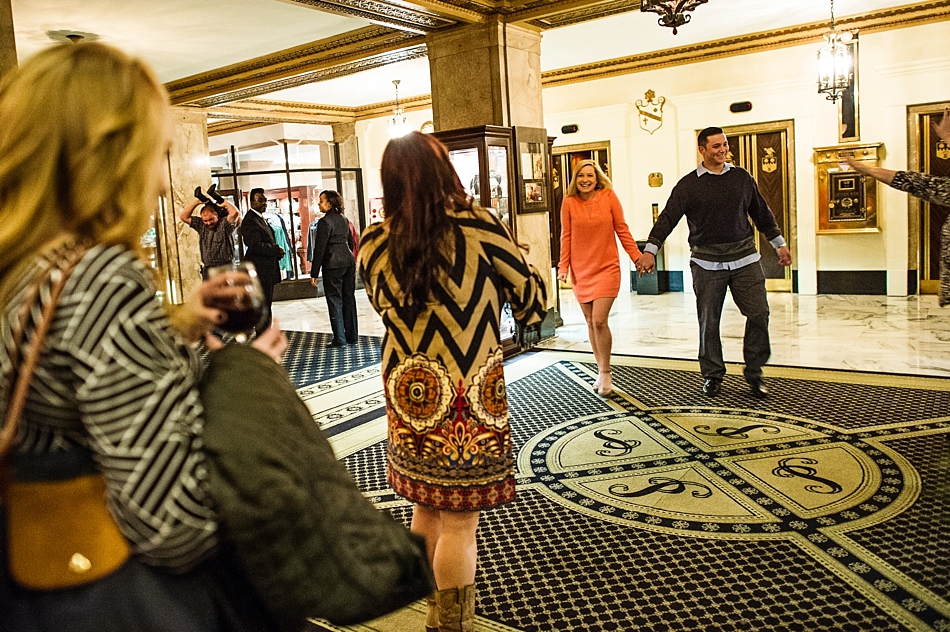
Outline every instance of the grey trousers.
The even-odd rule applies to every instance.
[[[733,300],[746,319],[743,347],[745,365],[744,374],[747,381],[759,379],[762,373],[762,367],[770,358],[770,344],[768,328],[769,312],[764,276],[760,263],[756,262],[735,270],[706,270],[691,261],[690,265],[696,299],[700,334],[699,361],[703,378],[722,380],[726,373],[720,335],[721,316],[727,288],[731,290]]]

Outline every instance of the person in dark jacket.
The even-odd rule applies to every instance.
[[[263,188],[253,188],[250,193],[250,210],[246,214],[240,228],[245,250],[242,260],[252,262],[256,268],[265,299],[266,315],[257,329],[259,333],[267,329],[271,321],[271,307],[273,299],[274,286],[281,281],[279,262],[284,255],[284,250],[277,245],[274,232],[262,214],[266,208],[267,200]]]
[[[777,251],[779,263],[784,266],[791,266],[792,258],[772,212],[758,190],[756,182],[748,172],[727,162],[729,144],[721,128],[711,127],[701,131],[698,137],[698,149],[703,158],[699,167],[682,178],[674,188],[665,208],[653,227],[643,254],[636,264],[640,274],[652,272],[655,266],[655,254],[682,217],[686,217],[689,230],[690,263],[700,328],[699,362],[704,381],[702,392],[709,397],[718,396],[726,372],[720,336],[720,321],[727,287],[731,290],[733,299],[747,320],[743,344],[745,364],[744,375],[754,397],[765,398],[768,392],[762,377],[762,367],[770,357],[770,345],[768,327],[769,311],[764,274],[761,267],[751,221]]]
[[[335,347],[358,343],[358,326],[355,296],[355,241],[348,221],[343,215],[343,199],[337,191],[327,190],[320,194],[318,206],[325,215],[319,222],[313,246],[312,266],[310,272],[312,285],[317,286],[317,278],[323,269],[323,282],[333,336],[328,346]]]

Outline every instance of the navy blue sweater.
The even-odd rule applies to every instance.
[[[666,206],[651,231],[648,241],[659,248],[685,214],[689,231],[688,241],[693,255],[701,259],[726,261],[738,259],[754,252],[754,231],[749,222],[749,217],[760,232],[770,241],[781,234],[770,209],[758,190],[756,183],[748,172],[738,167],[733,167],[721,175],[707,174],[698,177],[694,170],[682,178],[673,189]]]

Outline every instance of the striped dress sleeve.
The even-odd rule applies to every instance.
[[[217,521],[201,483],[206,474],[200,449],[203,429],[202,408],[197,389],[199,366],[195,354],[176,340],[145,269],[126,249],[97,247],[89,252],[74,272],[60,300],[30,394],[20,449],[54,451],[59,435],[75,438],[89,447],[106,479],[110,508],[136,552],[149,564],[184,570],[199,562],[217,543]]]

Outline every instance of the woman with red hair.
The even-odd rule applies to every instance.
[[[525,325],[541,322],[546,310],[546,291],[541,275],[527,263],[504,222],[468,198],[443,145],[432,136],[414,133],[389,142],[383,156],[381,170],[385,220],[366,229],[361,240],[358,266],[372,304],[387,327],[381,356],[388,415],[388,479],[394,490],[414,503],[411,530],[425,536],[438,590],[430,599],[426,630],[472,630],[475,604],[476,534],[480,511],[515,499],[512,447],[499,332],[501,305],[510,302],[515,318]]]

